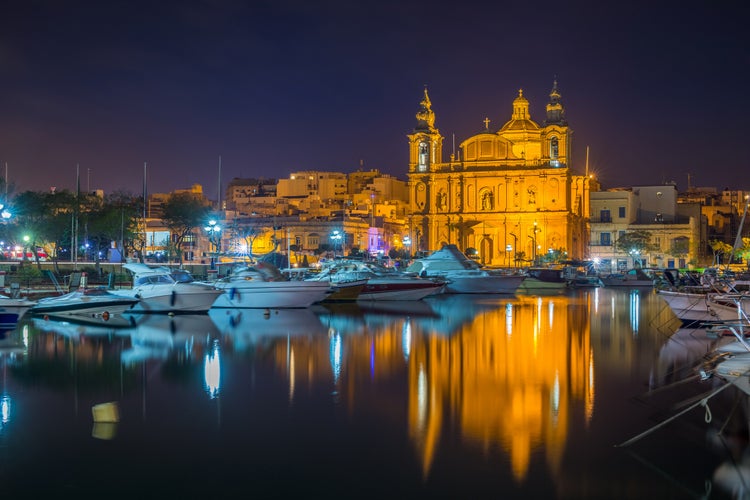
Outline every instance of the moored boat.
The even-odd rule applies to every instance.
[[[127,263],[123,267],[134,274],[132,289],[111,291],[116,295],[138,299],[130,311],[137,313],[205,313],[210,308],[222,291],[209,284],[188,280],[183,276],[181,281],[177,281],[169,268],[163,267],[153,268],[147,265],[138,263]]]
[[[245,265],[236,268],[226,277],[214,282],[214,286],[223,293],[217,298],[212,307],[217,308],[267,308],[271,309],[286,308],[305,308],[315,303],[323,300],[333,291],[329,282],[322,282],[286,279],[276,267],[269,263],[263,262]]]
[[[0,295],[0,329],[9,328],[15,326],[18,322],[37,302],[33,301],[24,298],[12,298],[4,295]]]
[[[528,291],[541,290],[563,290],[568,287],[569,279],[566,275],[564,266],[551,266],[549,267],[530,267],[526,269],[526,276],[518,290]]]
[[[124,296],[102,287],[87,288],[83,287],[74,291],[58,296],[40,298],[30,310],[31,314],[39,316],[94,316],[108,319],[113,316],[125,312],[139,302],[138,298],[130,296]]]
[[[320,273],[309,280],[313,282],[326,282],[335,285],[339,283],[348,283],[361,280],[367,280],[358,297],[358,301],[378,301],[382,300],[403,301],[415,301],[443,291],[444,283],[433,280],[399,272],[372,262],[345,259],[330,262]]]
[[[445,244],[441,249],[434,252],[430,255],[416,260],[407,267],[406,271],[425,277],[445,281],[445,293],[512,294],[517,290],[524,280],[524,275],[503,270],[491,270],[483,267],[478,263],[470,259],[453,244]]]
[[[654,287],[656,278],[653,270],[637,268],[633,268],[624,272],[605,275],[600,277],[602,284],[607,287]]]

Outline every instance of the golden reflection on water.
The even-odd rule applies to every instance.
[[[627,375],[638,355],[635,341],[644,329],[675,319],[667,307],[657,310],[652,293],[645,308],[641,294],[594,290],[571,295],[497,297],[445,296],[418,303],[379,305],[378,311],[355,305],[304,310],[276,311],[269,315],[261,311],[227,312],[183,323],[171,319],[166,326],[151,320],[132,333],[112,332],[104,336],[122,340],[115,354],[128,353],[148,327],[154,327],[148,339],[169,339],[172,357],[178,357],[185,363],[204,363],[204,389],[217,398],[224,380],[219,357],[252,353],[252,362],[271,362],[287,385],[289,404],[302,394],[314,394],[320,388],[330,388],[331,399],[353,412],[375,412],[385,425],[406,426],[424,475],[428,475],[445,435],[458,432],[464,443],[487,454],[499,452],[506,454],[516,481],[525,480],[533,455],[543,452],[552,475],[558,474],[571,425],[588,425],[596,410],[595,373],[605,367],[609,373]],[[76,328],[63,335],[39,338],[32,349],[55,357],[66,356],[78,363],[102,364],[112,351],[113,343],[97,341],[90,332]],[[191,334],[189,327],[201,323],[200,330]],[[221,338],[221,349],[213,340]]]
[[[406,376],[408,380],[408,432],[422,465],[423,475],[428,475],[444,434],[457,428],[465,441],[487,453],[500,449],[508,455],[514,476],[520,482],[526,477],[532,454],[543,447],[549,470],[558,473],[573,415],[582,415],[586,426],[594,415],[596,398],[595,363],[610,363],[616,370],[627,370],[635,355],[633,341],[638,335],[642,312],[640,293],[592,291],[572,296],[555,295],[481,299],[467,296],[445,297],[430,303],[433,314],[410,314],[405,304],[402,313],[389,318],[333,312],[319,316],[327,329],[326,346],[316,345],[314,338],[299,339],[294,357],[310,378],[331,377],[335,394],[343,393],[349,409],[357,406],[357,393],[370,384]],[[663,309],[649,322],[674,320],[672,313]],[[275,359],[282,364],[290,358],[279,344]],[[324,351],[328,358],[327,376],[320,372]],[[593,342],[601,356],[595,361]],[[300,369],[286,369],[287,373],[301,373]],[[598,333],[592,337],[592,324]]]
[[[432,304],[437,315],[410,316],[407,311],[386,321],[368,322],[367,316],[333,314],[320,316],[327,329],[326,346],[309,337],[291,339],[292,358],[284,345],[276,344],[275,360],[282,367],[291,359],[299,365],[283,369],[289,376],[290,393],[300,380],[292,380],[303,372],[314,378],[328,373],[336,394],[343,393],[349,406],[355,408],[358,390],[364,390],[364,383],[375,383],[406,375],[408,379],[408,432],[421,461],[424,475],[428,474],[447,425],[457,425],[463,438],[486,452],[499,448],[509,455],[514,475],[520,481],[525,477],[533,450],[544,444],[549,465],[555,471],[559,465],[574,404],[580,404],[586,419],[590,419],[594,408],[594,373],[588,316],[589,300],[558,296],[539,297],[523,296],[502,300],[494,298],[482,304],[472,297],[455,296]],[[325,364],[321,360],[327,358],[327,369],[320,373]]]

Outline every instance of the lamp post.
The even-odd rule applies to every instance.
[[[639,250],[635,249],[631,249],[629,253],[630,253],[633,262],[632,266],[633,268],[640,267],[640,260],[639,256],[640,254]],[[638,262],[638,265],[635,264]]]
[[[514,241],[512,249],[513,251],[513,258],[515,259],[517,255],[517,235],[510,231],[509,235],[512,236]],[[512,261],[514,262],[513,267],[517,267],[517,261]],[[507,248],[509,252],[510,250],[510,246],[508,243]]]
[[[213,251],[210,256],[210,269],[213,270],[215,269],[215,259],[218,254],[220,250],[220,245],[221,241],[220,239],[221,227],[216,220],[212,219],[208,221],[208,224],[204,228],[204,229],[208,236],[209,241],[213,247]]]
[[[528,237],[532,239],[533,243],[532,254],[533,264],[537,266],[537,239],[536,235],[538,231],[540,231],[537,226],[537,221],[534,221],[533,226],[533,235]]]

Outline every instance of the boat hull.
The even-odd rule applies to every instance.
[[[442,291],[444,284],[433,282],[429,280],[416,280],[404,279],[388,280],[370,279],[360,293],[358,301],[417,301]]]
[[[217,283],[216,287],[224,292],[216,300],[211,308],[306,308],[313,304],[324,300],[332,290],[330,283],[326,282],[300,281],[247,281],[239,280],[235,282]]]
[[[514,294],[524,281],[525,277],[521,275],[506,275],[494,276],[490,275],[488,276],[466,277],[446,276],[447,280],[444,293],[473,294]]]
[[[136,313],[203,313],[208,311],[222,292],[209,285],[196,283],[177,283],[173,285],[143,285],[127,291],[117,292],[140,300],[128,311]]]
[[[665,290],[659,290],[658,295],[662,297],[667,303],[675,315],[684,323],[697,323],[717,320],[715,313],[710,310],[708,306],[708,294],[680,292]]]
[[[0,301],[0,329],[5,328],[14,327],[18,322],[35,304],[34,302],[23,299],[2,298]]]

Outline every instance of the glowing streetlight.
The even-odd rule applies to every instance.
[[[209,241],[213,247],[213,251],[210,256],[210,268],[211,270],[215,269],[215,259],[220,250],[221,238],[220,239],[221,231],[221,227],[215,219],[210,219],[204,229],[204,231],[207,233]]]

